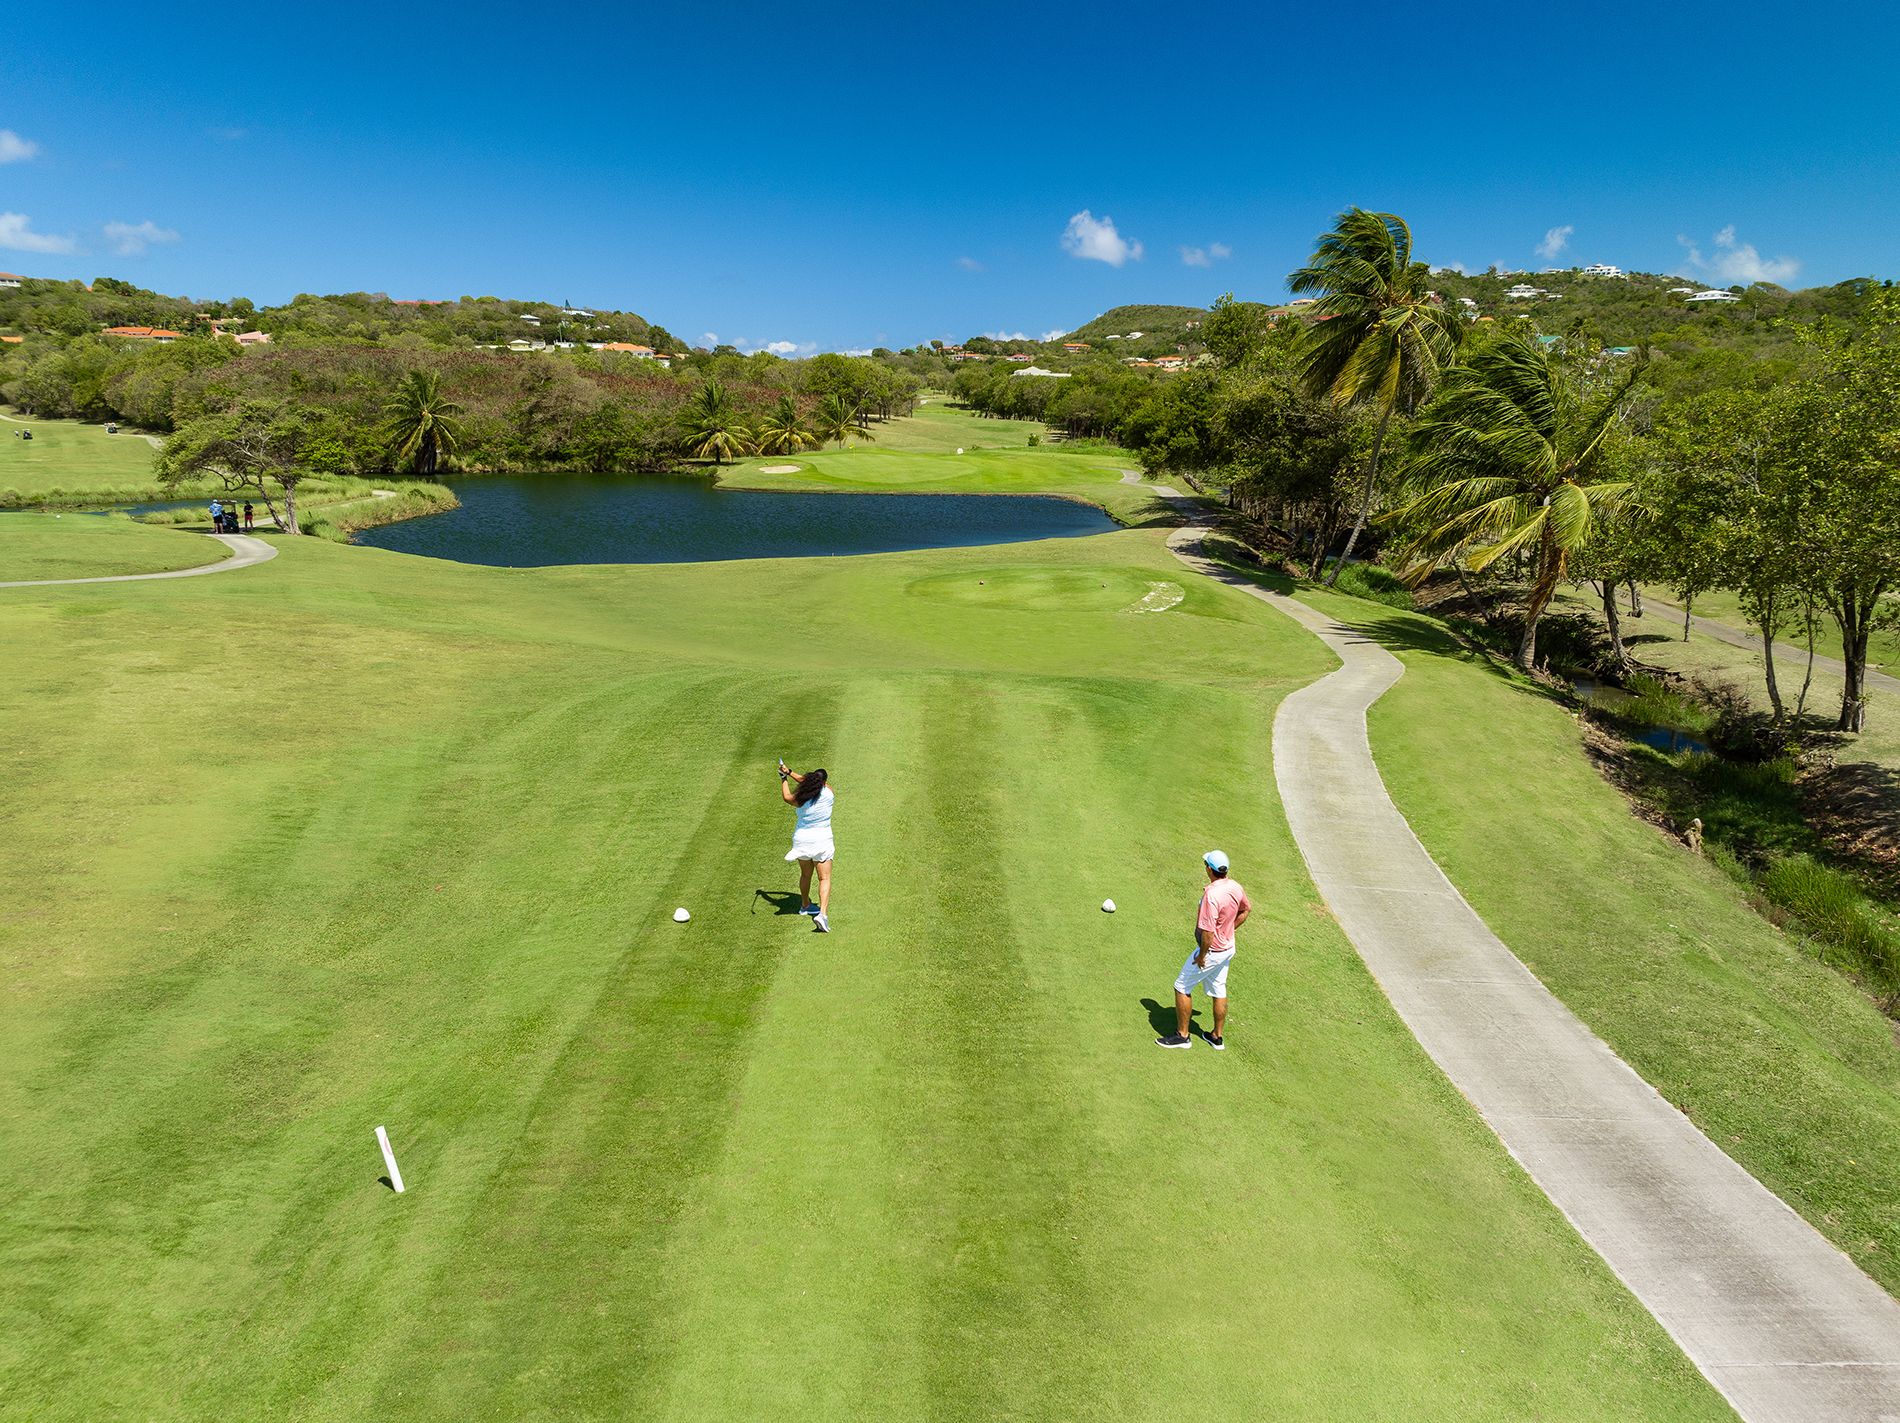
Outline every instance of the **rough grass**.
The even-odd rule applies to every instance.
[[[227,548],[215,541],[177,531],[146,527],[124,518],[74,513],[61,514],[0,512],[0,581],[86,577],[175,570],[217,562],[229,556]]]
[[[0,1199],[0,1417],[1102,1419],[1249,1414],[1307,1420],[1726,1419],[1724,1407],[1429,1065],[1315,900],[1273,801],[1269,725],[1280,695],[1329,667],[1321,646],[1271,609],[1199,579],[1170,612],[1139,616],[1095,601],[1086,585],[1183,577],[1154,534],[836,560],[537,570],[476,569],[301,538],[269,564],[224,577],[0,596],[9,774],[0,779],[0,972]],[[1226,1054],[1157,1052],[1150,1004],[1166,1004],[1209,843],[1227,847],[1253,894]],[[832,936],[792,915],[774,757],[835,771],[840,849]],[[1011,599],[995,607],[935,594],[993,570],[1014,574]],[[411,1190],[386,1190],[371,1131],[388,1125]]]
[[[1393,797],[1452,881],[1513,951],[1601,1037],[1730,1153],[1891,1290],[1900,1287],[1900,1052],[1891,1025],[1858,988],[1751,909],[1744,887],[1637,818],[1583,756],[1576,719],[1539,690],[1464,652],[1431,620],[1310,593],[1312,601],[1386,642],[1406,662],[1407,674],[1373,709],[1368,722],[1373,750]]]

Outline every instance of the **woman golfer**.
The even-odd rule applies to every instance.
[[[834,796],[825,769],[815,769],[801,775],[788,769],[781,760],[779,764],[782,800],[795,808],[796,824],[792,847],[784,859],[798,862],[800,869],[801,914],[815,915],[815,932],[828,932],[828,903],[834,845],[831,824]],[[815,867],[819,884],[818,905],[813,906],[810,889]]]

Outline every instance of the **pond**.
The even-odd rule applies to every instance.
[[[698,479],[625,476],[488,476],[449,482],[462,506],[446,513],[367,530],[356,541],[374,547],[477,564],[517,567],[601,563],[689,562],[886,552],[1085,536],[1118,527],[1095,506],[1047,496],[863,494],[728,490]]]
[[[1593,678],[1575,678],[1572,684],[1580,699],[1593,708],[1623,721],[1640,742],[1656,750],[1671,754],[1684,752],[1707,754],[1711,747],[1692,733],[1679,728],[1631,719],[1628,710],[1637,700],[1630,693],[1612,685],[1601,683]]]

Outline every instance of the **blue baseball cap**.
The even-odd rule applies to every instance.
[[[1224,851],[1216,849],[1206,853],[1203,858],[1207,867],[1213,870],[1225,872],[1229,870],[1230,866],[1228,857]]]

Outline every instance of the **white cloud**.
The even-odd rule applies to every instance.
[[[711,347],[719,344],[719,339],[716,333],[708,331],[703,333],[701,339],[702,344]]]
[[[794,354],[799,348],[797,343],[789,341],[781,340],[766,343],[762,349],[768,352],[782,356]]]
[[[1731,223],[1715,235],[1713,252],[1707,257],[1685,236],[1677,239],[1687,249],[1689,266],[1698,273],[1729,285],[1763,282],[1784,283],[1796,275],[1801,267],[1800,260],[1785,256],[1765,260],[1752,244],[1738,242],[1735,226]]]
[[[985,270],[984,264],[968,255],[957,257],[955,265],[964,271],[973,272],[979,272]]]
[[[1206,268],[1211,266],[1214,262],[1224,260],[1232,255],[1232,249],[1227,244],[1216,242],[1208,244],[1205,248],[1196,246],[1183,246],[1179,249],[1182,262],[1191,267]]]
[[[47,254],[68,254],[78,250],[74,237],[33,232],[29,216],[20,213],[0,212],[0,248]]]
[[[1547,260],[1553,259],[1568,245],[1569,239],[1576,229],[1572,223],[1549,228],[1544,237],[1536,246],[1537,253]]]
[[[1448,273],[1454,273],[1460,275],[1468,275],[1468,270],[1464,263],[1455,261],[1449,263],[1433,266],[1429,270],[1432,275],[1436,275]]]
[[[868,357],[872,355],[874,348],[866,347],[864,348],[846,348],[840,353],[849,357]]]
[[[988,331],[981,333],[984,338],[996,341],[1026,341],[1030,339],[1023,331],[1008,332],[1000,331]]]
[[[1057,329],[1044,332],[1039,339],[1043,342],[1047,342],[1060,339],[1068,334],[1067,330]]]
[[[119,256],[140,256],[154,245],[172,244],[180,241],[180,235],[176,230],[161,228],[149,219],[134,225],[117,221],[105,223],[103,230],[106,241]]]
[[[25,139],[10,129],[0,129],[0,164],[5,164],[30,160],[38,154],[39,146],[37,142]]]
[[[1111,218],[1106,216],[1098,220],[1086,209],[1072,215],[1061,239],[1063,249],[1080,259],[1101,261],[1118,268],[1130,260],[1139,260],[1143,254],[1142,242],[1122,238]]]

